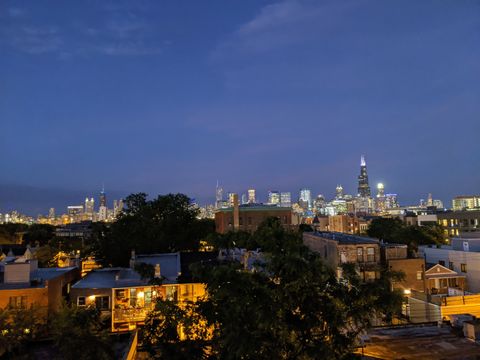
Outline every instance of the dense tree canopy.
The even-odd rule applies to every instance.
[[[195,305],[195,315],[206,322],[213,331],[213,336],[203,336],[197,344],[203,345],[203,352],[198,353],[198,347],[184,346],[172,334],[167,351],[161,337],[177,326],[187,327],[196,321],[186,322],[184,313],[178,322],[171,323],[166,321],[170,313],[179,313],[172,310],[172,304],[157,306],[155,314],[150,315],[158,321],[147,321],[145,343],[158,348],[161,355],[173,357],[172,351],[179,351],[179,358],[246,359],[341,359],[350,356],[359,333],[367,327],[375,317],[391,318],[393,314],[399,311],[402,299],[399,293],[391,291],[391,281],[395,274],[384,273],[382,278],[368,283],[362,282],[353,266],[345,266],[342,279],[338,279],[333,270],[325,266],[320,257],[303,246],[300,232],[286,231],[276,219],[268,219],[250,238],[243,233],[240,237],[254,248],[259,247],[264,251],[265,259],[260,271],[253,272],[243,271],[239,263],[229,262],[213,265],[198,264],[192,268],[198,282],[206,283],[208,297]]]
[[[111,342],[109,338],[109,334],[101,320],[99,311],[94,308],[78,308],[74,306],[64,306],[61,310],[52,317],[50,325],[50,335],[53,340],[55,349],[58,351],[61,359],[68,360],[83,360],[94,359],[105,360],[114,359],[114,353]]]
[[[190,199],[186,195],[180,194],[174,194],[162,195],[152,200],[148,200],[146,193],[130,194],[125,200],[125,209],[114,223],[102,233],[98,234],[95,249],[100,258],[104,260],[107,265],[122,266],[128,265],[131,249],[139,253],[152,253],[171,252],[189,250],[198,250],[201,239],[205,238],[208,234],[214,232],[214,225],[212,221],[201,220],[197,219],[198,209],[193,206]]]
[[[387,242],[404,244],[408,245],[408,248],[410,255],[418,250],[418,245],[425,245],[440,244],[444,243],[445,238],[441,227],[437,225],[420,226],[414,225],[407,225],[399,219],[383,218],[373,219],[366,233],[370,236]]]

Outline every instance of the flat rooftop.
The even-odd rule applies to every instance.
[[[480,356],[480,346],[464,338],[461,338],[452,333],[451,328],[447,326],[440,328],[434,325],[429,325],[425,326],[408,326],[397,328],[378,328],[370,330],[365,340],[365,345],[363,353],[367,358],[376,359],[402,359],[409,360],[442,359],[457,360],[478,359]],[[360,354],[362,353],[361,347],[356,352]]]
[[[249,212],[250,211],[292,211],[291,207],[283,207],[274,205],[258,204],[241,204],[243,205],[239,205],[239,211],[243,212],[245,211]],[[216,211],[218,212],[231,212],[233,211],[233,207],[228,207],[226,208],[221,208]]]
[[[377,239],[348,234],[335,232],[313,232],[311,233],[307,233],[322,238],[336,241],[340,244],[345,245],[354,244],[352,245],[359,244],[381,244]]]

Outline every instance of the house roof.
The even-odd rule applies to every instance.
[[[161,276],[165,278],[163,282],[170,283],[176,283],[178,276],[182,273],[180,253],[176,252],[174,253],[149,254],[147,255],[138,255],[134,258],[136,263],[142,263],[149,264],[155,267],[157,264],[160,265]]]
[[[99,289],[131,287],[148,285],[148,279],[141,279],[141,277],[135,270],[128,268],[105,268],[101,269],[95,269],[91,271],[82,279],[73,285],[72,288],[84,289],[87,288]]]

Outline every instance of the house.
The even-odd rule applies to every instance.
[[[341,233],[329,232],[305,232],[303,235],[303,242],[311,250],[320,254],[328,266],[337,271],[338,275],[342,274],[340,268],[342,263],[353,263],[357,265],[359,273],[364,280],[376,279],[379,275],[381,257],[380,250],[380,242],[376,239]]]
[[[480,293],[480,233],[473,233],[471,234],[466,234],[462,237],[456,237],[451,240],[451,245],[438,247],[422,246],[419,247],[420,256],[424,257],[427,263],[439,264],[457,272],[458,273],[465,276],[469,291],[475,293]]]
[[[37,307],[45,318],[50,314],[60,309],[64,300],[69,296],[70,285],[79,278],[79,271],[77,267],[55,268],[38,268],[38,262],[34,259],[29,259],[20,258],[13,260],[5,260],[0,263],[0,308],[11,307],[9,308],[24,309],[32,307]]]
[[[193,282],[189,269],[189,265],[195,262],[216,258],[216,254],[210,253],[174,253],[143,255],[136,255],[133,251],[130,262],[131,268],[113,268],[95,269],[91,271],[82,279],[72,286],[71,299],[78,306],[95,306],[101,310],[104,315],[111,316],[112,332],[118,332],[132,330],[143,324],[147,315],[154,307],[156,298],[166,299],[177,302],[190,301],[195,301],[205,295],[205,284]],[[161,280],[161,285],[154,284],[148,279],[143,278],[134,268],[141,263],[152,265],[154,272],[154,277]]]

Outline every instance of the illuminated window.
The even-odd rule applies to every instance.
[[[359,247],[358,249],[357,247],[357,262],[362,262],[364,261],[363,254],[363,248]]]
[[[27,296],[15,296],[9,298],[9,305],[11,308],[18,309],[26,309]]]
[[[421,271],[417,271],[417,280],[423,280],[423,272]]]
[[[85,306],[86,304],[86,297],[84,296],[80,296],[78,297],[77,298],[77,306]]]
[[[467,265],[465,264],[460,264],[461,272],[466,273],[467,271]]]

